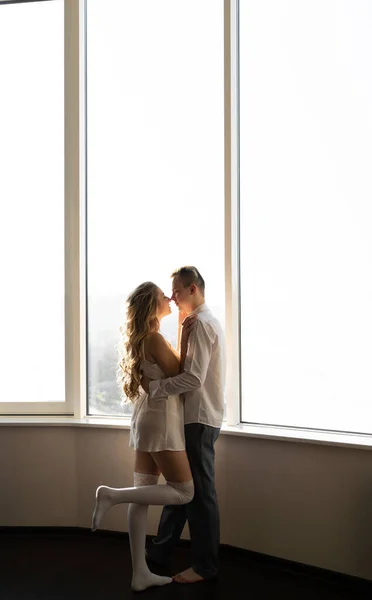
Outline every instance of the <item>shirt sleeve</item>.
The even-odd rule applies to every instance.
[[[149,383],[149,396],[154,399],[168,397],[166,396],[179,394],[194,390],[201,387],[204,383],[210,361],[215,335],[214,331],[207,327],[207,324],[197,320],[194,327],[190,333],[188,344],[188,348],[184,368],[184,372],[174,377],[168,378],[161,380],[154,380]]]

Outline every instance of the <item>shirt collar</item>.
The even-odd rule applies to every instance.
[[[204,303],[200,305],[189,314],[191,315],[196,315],[208,309],[208,307],[206,303]]]

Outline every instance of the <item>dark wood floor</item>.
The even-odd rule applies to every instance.
[[[130,591],[131,565],[128,538],[124,535],[115,535],[98,532],[94,534],[84,530],[49,530],[41,531],[7,530],[1,529],[0,534],[0,600],[116,600],[134,597],[143,599],[154,598],[161,600],[181,599],[204,600],[233,600],[238,599],[261,600],[282,598],[286,600],[343,600],[372,599],[372,585],[365,581],[331,574],[286,563],[265,559],[258,555],[223,546],[220,553],[221,563],[219,578],[215,581],[189,585],[172,584],[159,588],[153,588],[140,593],[134,593]],[[190,552],[187,542],[176,549],[169,570],[157,569],[158,574],[173,573],[190,565]]]

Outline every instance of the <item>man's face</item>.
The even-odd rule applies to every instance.
[[[182,281],[179,276],[174,276],[172,284],[172,294],[171,301],[172,299],[180,310],[185,310],[189,309],[190,300],[191,296],[190,291],[190,286],[185,287]]]

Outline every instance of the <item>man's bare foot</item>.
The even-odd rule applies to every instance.
[[[173,580],[179,583],[193,583],[197,582],[204,581],[204,578],[199,575],[198,575],[191,567],[178,574],[173,576]]]

